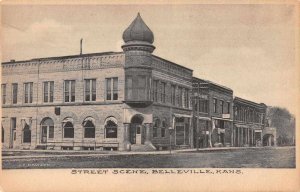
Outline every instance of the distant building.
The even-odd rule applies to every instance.
[[[194,134],[195,138],[194,140],[195,146],[200,148],[207,147],[213,147],[230,146],[233,144],[232,137],[232,130],[233,114],[232,110],[233,102],[233,90],[224,86],[214,83],[210,81],[197,78],[193,77],[193,97],[194,125]]]
[[[234,119],[233,128],[234,126],[233,136],[233,140],[234,146],[238,147],[251,146],[263,146],[263,139],[265,127],[266,119],[266,111],[267,107],[264,103],[259,104],[254,102],[237,97],[235,97],[233,103]]]

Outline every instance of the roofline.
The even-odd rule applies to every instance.
[[[53,60],[64,59],[73,58],[84,57],[95,56],[108,55],[112,55],[124,53],[125,52],[115,52],[109,51],[111,52],[105,52],[89,53],[85,54],[71,55],[63,56],[49,57],[39,58],[35,58],[27,60],[14,61],[2,62],[2,64],[6,64],[19,63],[28,62],[44,60]]]
[[[235,102],[235,100],[236,100],[246,103],[261,107],[265,107],[266,109],[267,105],[264,103],[258,103],[245,99],[235,96],[233,102]]]
[[[177,66],[181,67],[190,71],[193,72],[193,70],[191,69],[178,64],[168,60],[160,57],[153,54],[151,55],[153,56],[164,61],[171,63]]]
[[[196,77],[193,76],[193,81],[195,79],[196,80],[200,80],[204,81],[209,84],[213,85],[220,88],[224,89],[233,93],[233,90],[232,89],[222,85],[216,83],[205,79],[203,79]]]

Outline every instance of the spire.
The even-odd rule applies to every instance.
[[[129,26],[123,33],[123,39],[125,43],[132,41],[141,41],[146,42],[152,44],[154,41],[154,37],[153,33],[150,29],[145,23],[141,17],[139,12],[134,20]]]

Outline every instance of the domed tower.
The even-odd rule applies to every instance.
[[[155,48],[152,44],[154,41],[154,37],[153,33],[145,23],[141,17],[139,12],[137,16],[134,20],[129,26],[123,33],[123,39],[125,43],[122,47],[125,54],[125,78],[126,84],[125,99],[126,103],[133,105],[137,107],[142,107],[151,103],[151,91],[152,61],[152,57],[151,53],[153,52]]]

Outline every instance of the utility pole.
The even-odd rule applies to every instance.
[[[80,55],[82,55],[82,45],[83,39],[81,37],[80,44]]]

